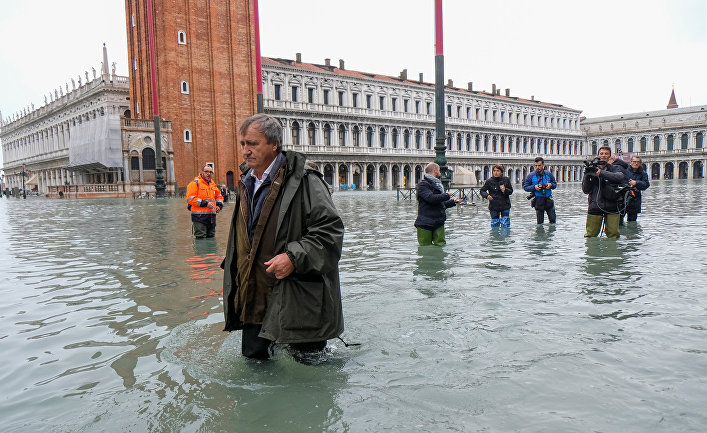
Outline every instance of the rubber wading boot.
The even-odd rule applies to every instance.
[[[586,221],[586,232],[584,237],[596,237],[600,233],[603,221],[603,217],[599,215],[592,215],[588,214]]]

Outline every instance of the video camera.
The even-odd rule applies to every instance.
[[[583,161],[585,168],[585,174],[595,174],[600,168],[604,168],[607,164],[607,162],[599,159],[600,158],[596,157],[592,161],[587,160]]]

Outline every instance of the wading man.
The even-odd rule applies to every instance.
[[[588,207],[585,237],[595,237],[599,235],[604,223],[604,230],[608,238],[619,238],[620,196],[616,191],[616,187],[628,180],[621,166],[609,163],[611,156],[611,149],[607,146],[603,146],[598,149],[596,164],[587,166],[582,182],[582,191],[588,195]]]
[[[425,168],[425,173],[423,178],[418,184],[416,188],[416,193],[418,204],[418,215],[414,225],[417,229],[417,237],[419,245],[435,245],[442,246],[446,244],[445,237],[444,224],[446,220],[446,209],[454,206],[462,201],[461,199],[452,199],[450,193],[444,191],[443,185],[440,180],[441,176],[440,166],[435,163],[429,163]]]
[[[544,220],[544,214],[547,213],[549,221],[553,225],[556,221],[556,214],[552,190],[556,188],[557,184],[556,180],[550,171],[545,169],[544,159],[541,157],[536,157],[534,161],[534,171],[527,175],[523,183],[523,189],[528,192],[534,195],[533,199],[534,207],[536,211],[536,220],[537,224],[543,224]]]
[[[306,165],[304,154],[281,150],[282,129],[280,122],[270,115],[257,114],[245,120],[240,129],[240,144],[246,167],[238,185],[224,266],[223,294],[226,331],[242,329],[242,352],[246,357],[264,359],[270,356],[272,343],[287,343],[297,354],[321,351],[330,339],[337,337],[344,331],[338,265],[342,250],[344,227],[320,173]]]
[[[187,185],[187,198],[188,208],[191,212],[191,217],[193,225],[193,232],[196,238],[201,238],[214,237],[216,224],[216,215],[223,207],[223,198],[219,189],[212,180],[213,172],[213,166],[205,164],[200,175]]]

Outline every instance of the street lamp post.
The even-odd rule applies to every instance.
[[[447,167],[447,162],[445,154],[446,147],[445,143],[444,78],[443,36],[442,13],[442,0],[435,0],[435,75],[436,79],[435,86],[435,128],[436,132],[435,145],[436,156],[434,162],[440,166],[441,174],[441,180],[445,190],[448,190],[451,179],[451,174]]]

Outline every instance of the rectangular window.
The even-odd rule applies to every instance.
[[[358,107],[358,96],[360,96],[356,93],[353,93],[352,96],[352,103],[353,107]]]
[[[492,119],[495,123],[497,120],[497,111],[495,110],[493,110],[492,115]]]
[[[426,102],[426,111],[428,115],[429,115],[433,114],[431,112],[431,102]]]
[[[297,102],[298,100],[298,86],[292,86],[292,100],[293,102]]]
[[[420,101],[415,101],[415,111],[418,115],[420,112]]]
[[[461,118],[461,106],[457,106],[457,118]]]
[[[476,120],[479,120],[480,113],[480,109],[478,108],[476,108],[475,112],[475,116]]]
[[[452,117],[452,107],[449,103],[447,106],[447,117]]]
[[[397,111],[397,98],[392,98],[392,111]]]
[[[310,103],[314,103],[314,88],[308,88],[308,102]]]
[[[405,99],[404,102],[404,112],[408,112],[409,110],[409,100]]]
[[[466,113],[466,117],[467,119],[471,119],[471,107],[467,107]]]
[[[338,104],[339,106],[343,106],[344,104],[344,92],[342,91],[338,91]]]
[[[279,84],[275,84],[274,87],[274,99],[276,100],[280,100],[281,98],[281,85]]]
[[[372,107],[372,96],[370,95],[366,95],[366,108],[371,109]]]
[[[382,110],[385,108],[385,103],[384,105],[385,99],[385,97],[384,96],[380,96],[379,99],[379,109]]]
[[[329,90],[324,90],[323,93],[323,104],[328,105],[329,103]]]

